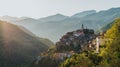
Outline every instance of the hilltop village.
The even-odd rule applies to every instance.
[[[62,36],[60,40],[56,43],[54,48],[50,49],[46,52],[41,53],[41,55],[37,57],[35,64],[39,64],[40,62],[42,65],[41,61],[42,63],[44,59],[49,60],[51,60],[51,62],[58,62],[55,64],[58,64],[66,59],[71,57],[72,55],[81,53],[82,51],[89,50],[93,50],[97,52],[95,53],[99,53],[99,38],[97,34],[96,36],[93,29],[89,29],[85,28],[83,24],[82,23],[81,29],[76,30],[71,32],[67,32],[66,34]]]
[[[89,45],[92,41],[92,40],[96,38],[96,35],[94,34],[94,30],[90,29],[84,28],[84,26],[82,23],[82,28],[75,31],[69,32],[65,34],[67,35],[65,35],[61,38],[59,42],[56,43],[56,49],[58,52],[62,52],[71,51],[71,50],[77,53],[79,53],[83,50],[84,50],[85,47]]]

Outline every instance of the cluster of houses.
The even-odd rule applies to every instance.
[[[95,37],[94,30],[90,29],[85,28],[87,29],[85,29],[83,24],[82,23],[82,28],[75,31],[69,32],[65,34],[67,35],[65,35],[61,38],[59,42],[56,43],[56,51],[62,52],[67,51],[71,51],[72,50],[79,53],[79,51],[80,53],[87,44],[88,46],[88,43],[94,39],[95,39]]]
[[[66,52],[60,53],[58,52],[53,54],[52,59],[54,60],[58,60],[63,61],[67,58],[70,58],[73,54],[74,56],[74,52],[72,51],[68,52]]]

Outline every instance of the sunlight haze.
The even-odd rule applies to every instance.
[[[53,15],[59,13],[69,16],[70,16],[78,12],[84,11],[87,10],[98,10],[96,11],[107,9],[114,7],[120,7],[119,0],[0,0],[0,16],[8,15],[11,16],[16,17],[20,17],[24,16],[36,18],[47,17],[45,16]]]

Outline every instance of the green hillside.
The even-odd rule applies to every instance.
[[[107,32],[104,37],[105,38],[109,38],[110,40],[107,44],[106,42],[106,46],[99,48],[102,49],[100,53],[99,54],[95,54],[92,52],[85,52],[87,51],[80,53],[82,54],[77,54],[68,59],[63,62],[65,63],[62,63],[60,67],[120,67],[120,63],[119,65],[120,61],[120,18],[117,19],[116,18],[112,26],[108,31],[107,29]]]
[[[57,42],[56,47],[51,47],[48,52],[43,53],[40,55],[41,59],[37,62],[37,60],[33,62],[31,67],[120,67],[120,38],[120,18],[116,19],[115,19],[110,29],[108,30],[107,31],[104,35],[97,35],[98,38],[99,36],[100,41],[99,52],[96,53],[96,45],[93,43],[96,42],[94,38],[88,41],[92,41],[87,43],[86,42],[87,47],[81,47],[85,49],[80,52],[76,52],[76,49],[78,48],[71,47],[71,49],[69,45],[75,45],[67,42],[70,36],[72,36],[72,32],[68,32],[66,36],[65,34],[60,41],[61,42]],[[83,38],[81,39],[80,40],[80,41],[85,40],[87,39]],[[68,41],[71,42],[75,42],[76,40],[72,40],[74,41]],[[81,42],[77,43],[77,45],[81,44],[79,43]],[[89,45],[91,44],[92,44],[90,48]],[[80,49],[82,49],[78,47],[80,46],[76,46]],[[83,44],[82,42],[81,46]],[[69,55],[70,53],[71,55],[71,56]],[[78,40],[80,39],[76,39]]]
[[[51,44],[52,46],[51,41],[47,40],[48,43],[47,43],[42,40],[46,40],[45,39],[41,40],[39,39],[43,39],[36,36],[29,32],[29,35],[28,32],[27,34],[28,30],[23,30],[23,28],[18,27],[20,26],[15,25],[2,21],[0,21],[0,67],[22,67],[28,65],[34,60],[35,60],[38,55],[42,52],[46,51]]]
[[[101,27],[98,31],[103,32],[104,32],[111,28],[114,22],[107,24]]]

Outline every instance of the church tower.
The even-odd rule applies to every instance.
[[[80,29],[84,29],[84,25],[82,23],[82,28]]]

